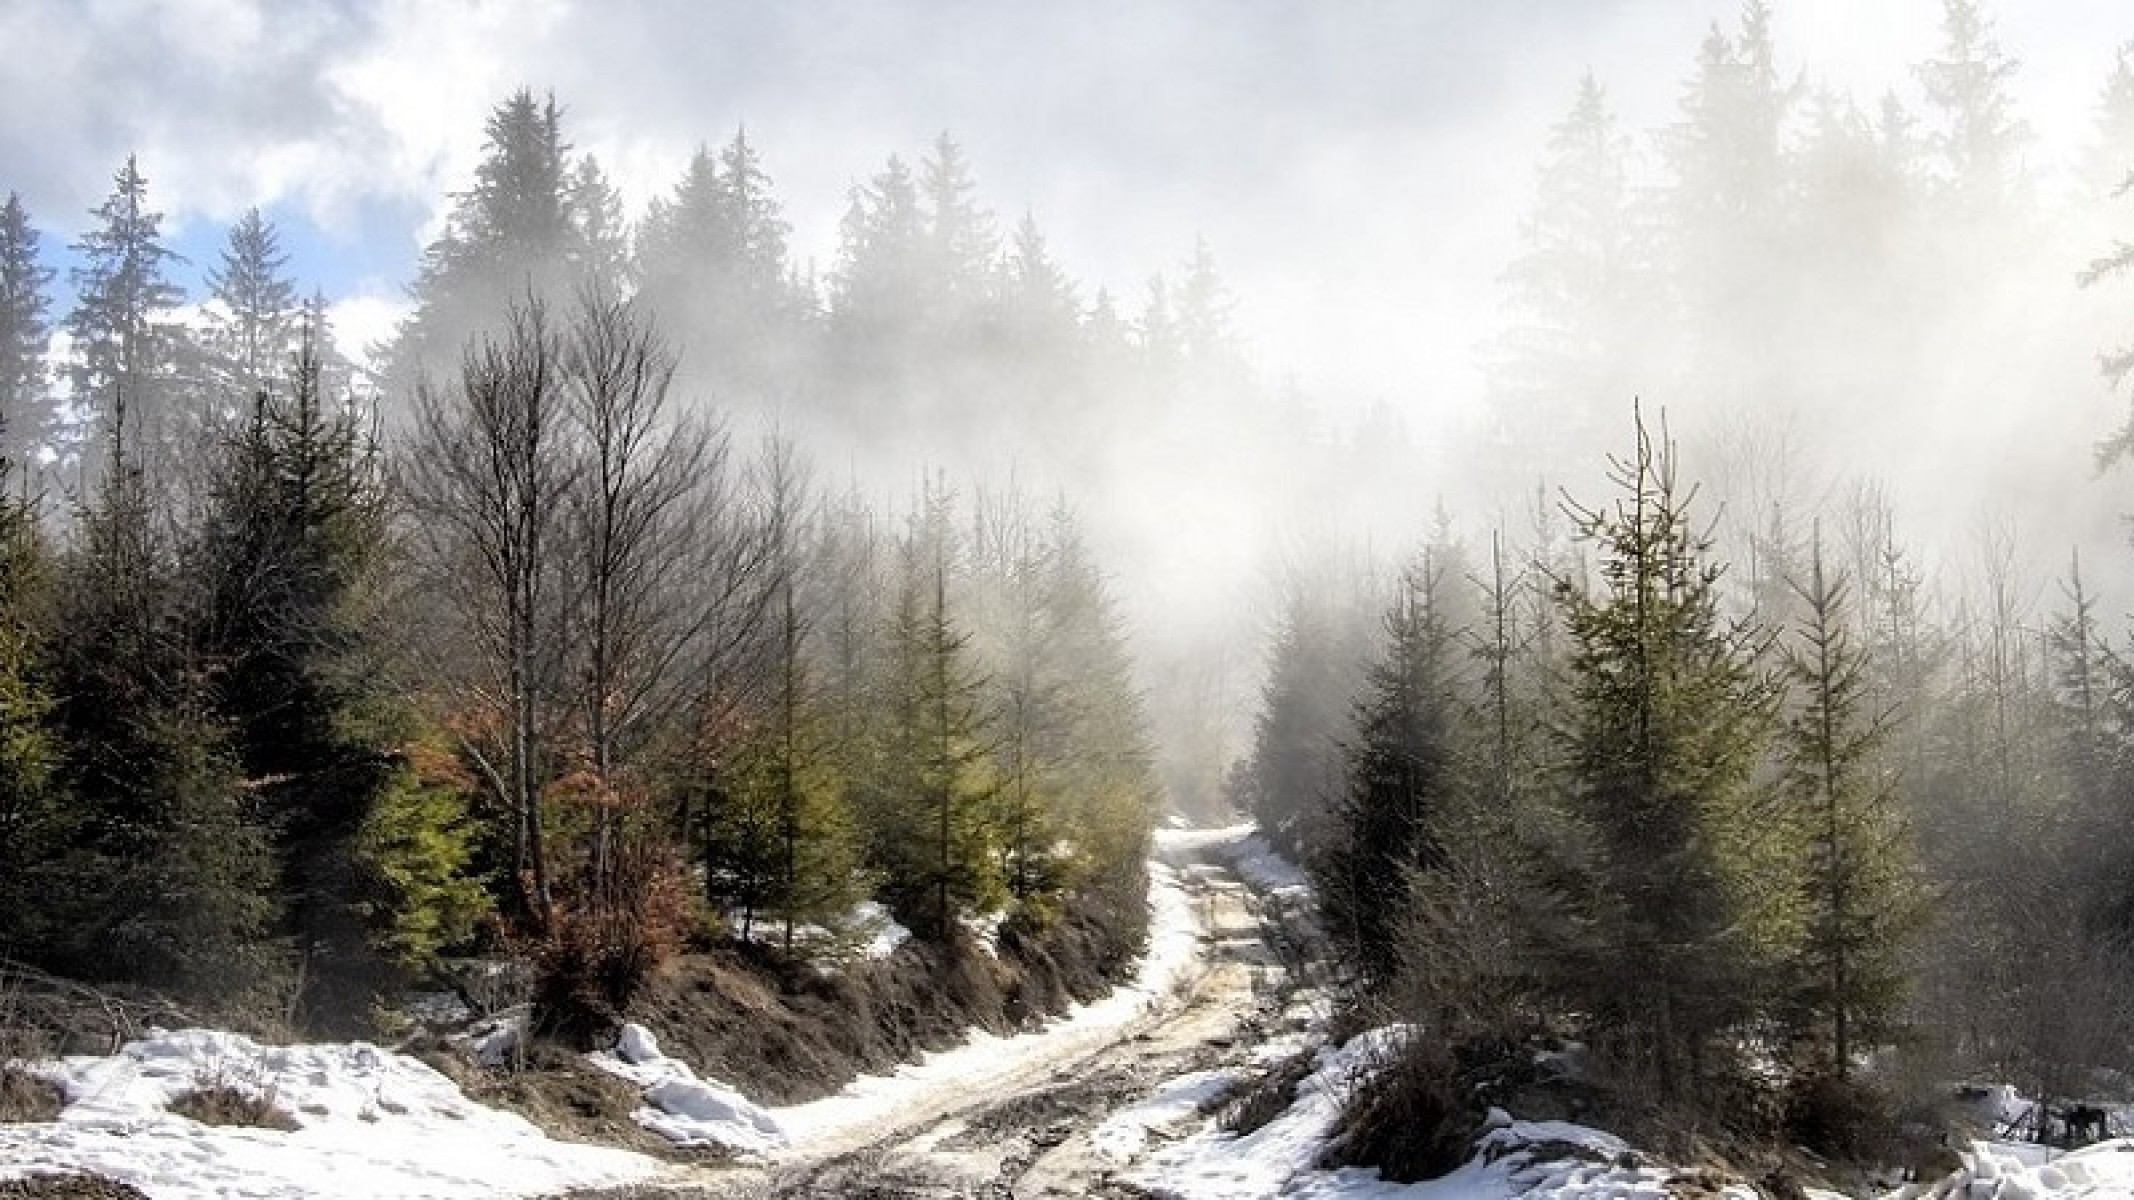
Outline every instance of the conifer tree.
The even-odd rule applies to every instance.
[[[273,828],[280,861],[285,933],[304,961],[303,1012],[324,1028],[351,1033],[366,1022],[371,1001],[389,981],[373,950],[395,913],[365,909],[362,838],[384,796],[401,778],[398,751],[407,737],[406,715],[386,687],[383,647],[365,605],[380,589],[387,540],[384,492],[378,464],[354,413],[324,396],[315,330],[305,327],[282,389],[255,391],[245,417],[222,452],[204,522],[195,571],[212,582],[197,642],[215,664],[218,707],[232,729],[232,750]]]
[[[184,261],[161,242],[161,214],[148,208],[147,182],[131,155],[115,176],[115,191],[94,213],[100,223],[72,246],[82,261],[71,273],[78,301],[65,322],[74,344],[75,361],[69,367],[75,400],[100,427],[81,439],[81,477],[93,485],[103,471],[103,449],[113,443],[106,432],[126,422],[136,456],[160,443],[170,408],[176,403],[174,370],[182,346],[169,316],[184,294],[166,273],[171,265]]]
[[[48,315],[53,270],[40,262],[38,250],[39,237],[16,193],[10,192],[4,205],[0,205],[0,430],[7,459],[19,464],[42,439],[49,417],[45,358],[51,333]]]
[[[1890,714],[1872,709],[1872,682],[1865,657],[1853,644],[1850,584],[1844,572],[1827,572],[1819,536],[1811,541],[1805,576],[1794,581],[1801,605],[1792,640],[1785,647],[1786,672],[1800,701],[1785,723],[1780,748],[1787,789],[1803,831],[1806,854],[1801,884],[1805,905],[1798,1020],[1826,1051],[1816,1069],[1842,1080],[1850,1073],[1859,1050],[1894,1017],[1906,977],[1907,941],[1918,925],[1920,898],[1898,813],[1892,773],[1884,754]]]
[[[1613,461],[1619,495],[1611,505],[1572,511],[1577,530],[1599,557],[1600,591],[1591,594],[1567,581],[1557,582],[1558,602],[1570,636],[1569,709],[1563,730],[1567,813],[1591,837],[1591,860],[1579,905],[1592,938],[1556,980],[1630,1070],[1650,1081],[1666,1099],[1684,1101],[1702,1095],[1724,1032],[1756,1012],[1749,981],[1766,947],[1755,944],[1751,890],[1729,842],[1745,821],[1745,803],[1768,723],[1768,686],[1755,665],[1762,644],[1755,633],[1723,621],[1715,589],[1721,572],[1687,510],[1691,494],[1678,484],[1672,445],[1653,438],[1640,418],[1631,455]]]
[[[1428,549],[1404,575],[1384,619],[1384,651],[1368,670],[1367,690],[1356,705],[1354,734],[1347,746],[1346,789],[1337,805],[1334,830],[1317,866],[1320,904],[1329,928],[1370,982],[1385,984],[1400,966],[1397,932],[1413,873],[1444,866],[1444,831],[1457,782],[1454,761],[1455,698],[1451,674],[1455,634],[1444,612],[1444,563]]]
[[[53,951],[61,968],[99,979],[122,979],[230,1002],[264,998],[285,980],[286,959],[273,937],[278,915],[274,852],[267,823],[249,793],[232,748],[231,728],[216,712],[212,664],[192,634],[202,597],[159,521],[148,476],[131,457],[130,423],[121,404],[108,430],[107,468],[79,517],[80,536],[64,571],[55,652],[55,723],[65,743],[62,779],[81,813],[67,933]]]
[[[960,917],[996,908],[1003,892],[990,805],[994,784],[987,767],[989,732],[980,702],[984,682],[972,660],[970,639],[952,602],[952,586],[960,576],[959,556],[950,524],[950,500],[944,485],[930,484],[899,548],[899,571],[881,682],[874,699],[881,726],[879,756],[868,802],[875,861],[889,905],[912,930],[939,941],[950,938]]]
[[[403,402],[426,376],[440,376],[457,369],[462,348],[483,333],[497,333],[505,310],[530,295],[550,304],[565,296],[585,258],[573,198],[573,174],[560,110],[552,96],[538,101],[530,90],[520,89],[493,110],[485,125],[484,154],[471,189],[457,194],[444,232],[425,249],[417,278],[409,290],[416,308],[384,349],[381,373],[389,397]]]
[[[627,295],[633,282],[629,230],[621,198],[596,159],[590,153],[579,158],[567,184],[568,209],[577,261],[578,286],[616,295]]]
[[[822,694],[810,665],[818,635],[810,575],[820,568],[805,476],[790,444],[774,439],[765,449],[762,486],[768,529],[770,599],[764,629],[766,677],[736,756],[740,760],[726,809],[714,829],[715,859],[733,884],[723,900],[739,911],[744,939],[758,917],[780,921],[785,952],[794,952],[796,930],[802,923],[835,929],[863,896],[868,881],[859,861],[860,840],[848,802],[846,783],[833,758]]]
[[[1488,382],[1497,441],[1535,463],[1541,474],[1557,479],[1582,468],[1601,427],[1601,417],[1630,392],[1632,367],[1652,299],[1628,183],[1629,146],[1595,77],[1584,76],[1570,112],[1551,129],[1533,203],[1521,226],[1526,246],[1502,276],[1518,321],[1491,349]]]
[[[27,961],[43,957],[60,931],[53,926],[68,914],[54,898],[68,883],[64,872],[76,841],[78,818],[63,789],[60,773],[63,748],[53,724],[58,701],[51,691],[48,635],[44,629],[53,579],[49,549],[39,534],[35,509],[29,502],[0,498],[0,955]],[[10,471],[0,467],[0,489]]]
[[[2022,173],[2022,151],[2032,135],[2016,113],[2008,85],[2021,66],[1999,46],[1990,20],[1976,0],[1944,0],[1941,54],[1916,68],[1935,125],[1929,141],[1938,163],[1940,180],[1964,214],[1985,218],[2005,218],[2027,184]]]
[[[289,257],[281,250],[277,229],[255,208],[249,209],[230,231],[219,268],[210,271],[207,281],[211,297],[220,303],[221,311],[214,315],[209,349],[223,361],[227,376],[225,402],[244,401],[287,371],[302,314],[295,285],[285,275]]]

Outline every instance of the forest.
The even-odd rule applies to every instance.
[[[1358,974],[1363,1011],[1428,1030],[1362,1102],[1346,1153],[1414,1179],[1464,1162],[1487,1096],[1537,1086],[1526,1052],[1572,1044],[1588,1062],[1569,1114],[1679,1148],[1790,1144],[1852,1162],[1902,1159],[1905,1133],[1946,1122],[1950,1080],[2010,1081],[2046,1105],[2124,1093],[2134,1021],[2134,849],[2124,814],[2134,787],[2134,655],[2110,589],[2123,587],[2125,529],[2088,560],[2074,487],[2051,493],[2057,516],[1992,506],[1967,530],[1960,497],[1996,494],[1991,478],[1882,479],[1873,466],[1930,474],[1932,410],[1961,423],[1993,388],[2098,371],[2091,397],[2126,382],[2123,296],[2115,336],[2090,322],[2015,315],[2016,296],[2080,298],[2120,280],[2134,251],[2098,228],[2127,229],[2134,163],[2134,60],[2126,49],[2100,91],[2094,153],[2071,194],[2048,206],[2024,164],[2028,134],[2004,87],[2016,68],[1980,5],[1949,0],[1938,55],[1917,65],[1925,112],[1889,97],[1874,111],[1781,74],[1767,4],[1747,3],[1736,26],[1711,30],[1684,86],[1680,121],[1640,139],[1619,127],[1592,76],[1550,135],[1525,229],[1530,248],[1504,274],[1514,321],[1489,352],[1496,448],[1540,468],[1546,486],[1503,503],[1496,526],[1447,517],[1395,562],[1352,551],[1301,564],[1289,576],[1250,750],[1231,775],[1230,794],[1314,872],[1330,932]],[[2057,471],[2117,481],[2130,440],[2122,426]],[[2063,239],[2090,236],[2080,269],[2055,272]],[[2042,1141],[2068,1133],[2040,1118],[2029,1134]],[[1905,504],[1930,511],[1908,532]]]
[[[1495,1086],[1669,1148],[1786,1142],[1834,1156],[1885,1156],[1952,1080],[2007,1081],[2046,1101],[2125,1092],[2134,1064],[2134,646],[2125,623],[2124,422],[2134,221],[2134,42],[2100,81],[2086,157],[2048,188],[2009,88],[2021,67],[1978,0],[1947,0],[1906,93],[1857,98],[1789,67],[1766,0],[1747,0],[1682,69],[1676,113],[1660,128],[1627,128],[1597,74],[1566,80],[1522,210],[1472,413],[1425,436],[1390,402],[1335,416],[1246,345],[1214,246],[1197,239],[1131,297],[1083,289],[1031,210],[1004,225],[953,135],[889,157],[851,188],[828,266],[801,256],[769,167],[746,127],[698,147],[670,187],[633,212],[554,95],[522,87],[489,110],[478,164],[422,255],[406,318],[380,346],[344,347],[262,209],[233,222],[201,296],[183,292],[143,161],[128,156],[60,273],[19,193],[0,208],[0,551],[0,959],[101,985],[147,988],[329,1034],[376,1030],[407,985],[468,954],[532,962],[543,1019],[572,1037],[613,1025],[642,981],[685,950],[745,942],[813,953],[866,940],[875,910],[938,945],[1092,919],[1127,957],[1144,934],[1149,842],[1160,822],[1246,816],[1310,872],[1356,1021],[1424,1030],[1355,1102],[1343,1154],[1411,1179],[1465,1162]],[[1985,427],[2001,396],[2104,416]],[[1575,1051],[1581,1090],[1566,1102],[1530,1064]]]

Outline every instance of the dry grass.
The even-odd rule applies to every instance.
[[[1315,1065],[1315,1055],[1309,1051],[1287,1057],[1273,1064],[1265,1073],[1224,1105],[1218,1116],[1218,1127],[1227,1132],[1244,1135],[1257,1131],[1287,1111],[1295,1102],[1297,1085],[1313,1072]]]
[[[62,1174],[40,1173],[17,1179],[0,1181],[0,1200],[150,1200],[145,1193],[127,1184],[91,1174]]]
[[[301,1127],[294,1117],[278,1105],[272,1088],[257,1094],[222,1079],[196,1080],[195,1086],[174,1097],[167,1106],[169,1111],[206,1125],[219,1126],[238,1126],[293,1131]]]
[[[64,1094],[59,1086],[49,1080],[12,1065],[0,1065],[0,1123],[19,1123],[51,1121],[58,1119],[65,1102]]]

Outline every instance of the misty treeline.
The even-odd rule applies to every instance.
[[[1951,1079],[2007,1079],[2047,1099],[2120,1093],[2134,1061],[2134,821],[2134,629],[2105,618],[2073,559],[2040,610],[2005,559],[1977,594],[1938,600],[1876,490],[1866,488],[1825,511],[1765,528],[1754,570],[1658,425],[1639,421],[1604,490],[1564,498],[1526,530],[1471,543],[1446,526],[1394,571],[1363,561],[1299,573],[1280,625],[1251,752],[1232,776],[1239,802],[1315,875],[1324,921],[1370,1012],[1418,1026],[1394,1120],[1441,1131],[1399,1142],[1406,1164],[1465,1161],[1478,1079],[1517,1089],[1535,1046],[1581,1046],[1577,1077],[1597,1115],[1656,1137],[1788,1138],[1827,1153],[1888,1154],[1886,1117],[1907,1103],[1926,1113]]]
[[[1358,1102],[1357,1156],[1418,1172],[1464,1162],[1484,1103],[1565,1101],[1644,1136],[1800,1143],[1830,1154],[1889,1155],[1893,1112],[1925,1114],[1954,1078],[2008,1080],[2045,1099],[2124,1093],[2134,1035],[2134,632],[2099,600],[2096,579],[2125,569],[2017,538],[2032,514],[1989,513],[1962,552],[1908,538],[1895,487],[1871,479],[1816,485],[1785,440],[1728,439],[1715,426],[1793,413],[1821,451],[1854,442],[1848,465],[1935,443],[1930,429],[1900,443],[1899,420],[1963,421],[1973,389],[2009,386],[2070,404],[2125,376],[2124,330],[2041,330],[2023,299],[2067,294],[2125,271],[2129,251],[2101,237],[2077,272],[2049,248],[2094,232],[2134,174],[2134,58],[2124,52],[2102,91],[2097,145],[2074,194],[2047,213],[2024,170],[2025,135],[2004,89],[2014,69],[1977,5],[1949,0],[1938,54],[1917,67],[1926,113],[1889,98],[1870,111],[1778,72],[1768,5],[1747,3],[1737,29],[1712,31],[1684,86],[1680,118],[1638,155],[1590,77],[1546,147],[1526,251],[1507,272],[1514,327],[1492,347],[1488,375],[1513,518],[1479,539],[1449,515],[1397,569],[1361,553],[1299,564],[1286,579],[1251,751],[1232,772],[1231,795],[1315,873],[1328,926],[1372,1010],[1418,1027],[1404,1063]],[[1651,395],[1686,397],[1696,434],[1678,454]],[[1577,1046],[1568,1076],[1533,1067],[1535,1047]],[[1945,505],[1961,505],[1980,479],[1946,478]],[[2097,448],[2107,468],[2126,452],[2123,432]],[[1648,396],[1629,440],[1633,395]]]
[[[1683,73],[1674,118],[1652,129],[1626,128],[1610,103],[1607,81],[1590,75],[1566,89],[1567,107],[1540,147],[1533,195],[1522,220],[1522,247],[1502,273],[1505,326],[1482,350],[1487,418],[1478,434],[1496,505],[1535,477],[1586,488],[1602,482],[1595,447],[1606,446],[1630,395],[1667,409],[1687,449],[1729,445],[1761,467],[1713,462],[1714,481],[1727,483],[1732,520],[1761,521],[1772,502],[1809,503],[1828,487],[1825,476],[1891,471],[1887,452],[1902,445],[1916,464],[1890,483],[1915,517],[1933,515],[1948,530],[1976,523],[1981,505],[2007,502],[2019,527],[2065,520],[2065,512],[2038,498],[2038,474],[2081,471],[2073,456],[2100,431],[2096,356],[2124,342],[2124,300],[2115,287],[2134,210],[2124,186],[2134,159],[2134,44],[2094,83],[2096,102],[2075,159],[2048,177],[2041,147],[2010,87],[2025,67],[1999,39],[1989,3],[1946,0],[1938,35],[1882,95],[1854,96],[1820,81],[1813,60],[1795,68],[1774,27],[1774,5],[1754,0],[1728,26],[1713,25]]]
[[[1065,495],[926,472],[894,509],[813,469],[798,416],[825,405],[872,433],[922,404],[981,421],[993,387],[1064,390],[1094,385],[1056,366],[1117,354],[1214,357],[1215,296],[1186,297],[1175,334],[1128,338],[1102,305],[1085,315],[1027,221],[1004,254],[973,204],[958,150],[944,137],[917,176],[895,162],[855,197],[845,252],[826,291],[785,261],[783,224],[746,138],[698,156],[674,194],[629,231],[593,160],[569,154],[558,108],[522,91],[494,109],[483,159],[412,287],[418,306],[367,379],[334,353],[320,303],[299,300],[273,226],[255,211],[234,227],[197,319],[185,321],[145,177],[131,159],[79,243],[62,388],[46,377],[48,271],[18,202],[5,208],[4,411],[17,462],[0,519],[0,956],[93,981],[145,984],[335,1030],[363,1025],[390,987],[455,952],[522,953],[537,965],[540,1011],[569,1033],[613,1017],[645,973],[679,949],[734,937],[817,955],[871,936],[869,899],[928,941],[1035,937],[1062,920],[1084,923],[1122,964],[1144,934],[1145,849],[1161,792],[1119,617],[1085,530]]]

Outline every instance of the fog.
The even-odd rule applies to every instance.
[[[1501,525],[1517,541],[1560,488],[1594,496],[1608,450],[1627,444],[1633,396],[1677,433],[1728,545],[1746,545],[1776,506],[1798,529],[1875,483],[1937,588],[1954,598],[1980,576],[1989,530],[2040,581],[2079,548],[2116,614],[2127,610],[2124,473],[2097,475],[2094,449],[2126,416],[2095,360],[2134,330],[2134,279],[2078,288],[2082,269],[2134,231],[2134,200],[2108,196],[2134,162],[2134,139],[2105,146],[2099,105],[2134,19],[2109,0],[1984,4],[2011,153],[1990,197],[1956,170],[1962,134],[1918,67],[1946,52],[1943,3],[1778,0],[1767,33],[1776,143],[1715,152],[1717,203],[1685,234],[1678,134],[1709,37],[1742,52],[1744,7],[1730,2],[890,4],[257,4],[71,5],[54,1],[0,10],[0,45],[38,48],[1,66],[0,186],[19,191],[55,247],[74,240],[124,154],[138,151],[179,248],[203,271],[230,220],[260,204],[287,230],[295,273],[324,287],[352,349],[383,343],[412,308],[405,289],[484,155],[483,120],[515,87],[555,96],[573,152],[598,158],[634,222],[672,192],[695,150],[747,132],[791,229],[786,259],[825,296],[842,260],[844,215],[893,154],[917,166],[945,131],[960,148],[1001,253],[1027,212],[1086,312],[1103,292],[1140,346],[1153,276],[1179,288],[1204,245],[1229,325],[1224,362],[1166,386],[1099,371],[1074,388],[989,365],[974,396],[937,362],[915,379],[735,385],[686,320],[669,329],[701,389],[743,429],[796,431],[827,475],[896,501],[930,468],[947,468],[965,487],[1064,492],[1088,519],[1133,623],[1158,709],[1216,705],[1236,740],[1285,574],[1326,556],[1395,559],[1442,518],[1473,544]],[[1548,235],[1542,167],[1590,72],[1620,139],[1623,234],[1641,261],[1597,288],[1536,303],[1513,268]],[[1077,407],[1040,428],[1018,420],[1043,404]],[[1873,152],[1904,145],[1888,180]],[[1556,348],[1520,358],[1536,329]]]

